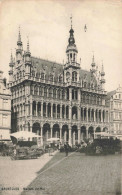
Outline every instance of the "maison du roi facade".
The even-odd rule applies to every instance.
[[[9,86],[12,96],[12,132],[24,130],[34,132],[42,136],[41,143],[42,145],[49,137],[59,137],[62,143],[68,141],[70,145],[78,143],[83,139],[93,137],[95,132],[109,131],[109,109],[106,105],[105,78],[104,80],[105,72],[102,64],[101,73],[98,74],[94,58],[91,61],[90,71],[87,71],[80,68],[80,65],[77,61],[77,57],[78,51],[75,42],[74,35],[74,31],[72,25],[69,34],[68,44],[66,51],[67,60],[64,65],[46,60],[45,60],[31,56],[29,45],[29,40],[27,43],[27,50],[23,52],[23,45],[21,39],[20,29],[19,32],[15,59],[11,53],[11,59],[9,65],[10,69],[9,74]]]

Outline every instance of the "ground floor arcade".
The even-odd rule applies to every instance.
[[[108,131],[108,127],[106,126],[93,126],[83,125],[79,126],[75,125],[61,124],[52,124],[54,125],[47,123],[41,124],[38,122],[33,123],[32,127],[31,129],[30,125],[28,121],[28,131],[31,131],[39,135],[41,135],[41,145],[45,144],[48,141],[46,140],[53,137],[58,138],[59,138],[61,143],[63,143],[67,142],[71,145],[76,145],[77,143],[81,143],[81,141],[89,138],[92,139],[95,137],[95,132],[103,132]]]

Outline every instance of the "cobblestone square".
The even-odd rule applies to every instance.
[[[33,194],[38,195],[42,194],[59,195],[115,195],[120,195],[121,193],[121,157],[120,155],[98,156],[86,156],[79,153],[75,153],[71,154],[67,157],[66,158],[64,153],[59,153],[47,164],[46,164],[44,168],[38,172],[37,178],[27,187],[32,189],[34,190],[27,190],[22,193],[22,195],[28,195]]]

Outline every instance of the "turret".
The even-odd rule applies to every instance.
[[[65,82],[69,85],[71,85],[71,82],[73,82],[77,84],[78,81],[79,83],[79,73],[80,65],[81,64],[77,63],[77,55],[78,51],[75,43],[74,32],[73,28],[72,27],[72,17],[70,18],[71,20],[71,28],[69,32],[70,35],[68,41],[68,45],[66,50],[67,60],[66,64],[64,66],[64,82]]]
[[[74,35],[74,31],[72,27],[72,16],[71,18],[71,28],[69,32],[70,34],[70,36],[68,40],[68,45],[66,50],[67,58],[67,63],[73,64],[73,65],[77,66],[76,62],[77,64],[77,55],[78,51],[75,43]]]
[[[10,84],[13,80],[13,68],[15,64],[14,65],[14,60],[12,55],[12,51],[11,54],[9,66],[10,67],[9,74],[9,82]]]
[[[22,59],[22,44],[20,31],[20,27],[19,26],[19,31],[17,44],[18,48],[16,50],[16,60],[18,64],[19,64]]]
[[[105,74],[103,64],[102,62],[101,75],[101,87],[104,92],[105,88],[105,77],[104,79]]]
[[[31,59],[31,55],[29,47],[29,39],[28,37],[27,44],[27,51],[25,53],[25,75],[29,75],[30,73]]]

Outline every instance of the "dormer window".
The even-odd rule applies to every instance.
[[[41,79],[44,79],[44,73],[41,73]]]

